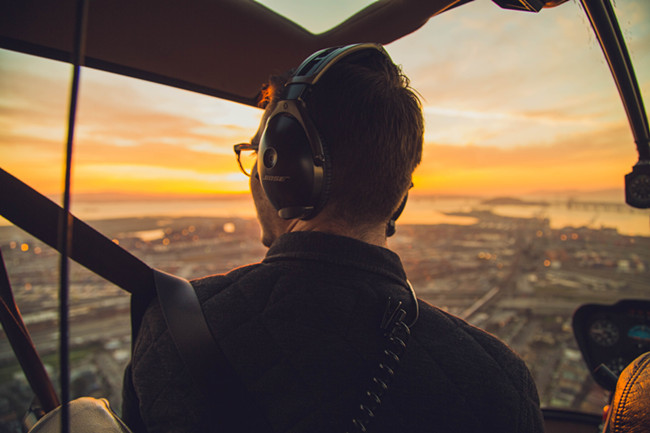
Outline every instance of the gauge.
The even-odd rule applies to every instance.
[[[589,335],[591,339],[599,345],[608,347],[614,345],[619,339],[619,331],[617,326],[612,321],[605,319],[601,319],[594,322],[589,329]]]
[[[640,348],[647,345],[650,345],[650,326],[646,325],[636,325],[629,330],[627,335],[631,339],[636,343]]]
[[[650,168],[647,160],[641,161],[641,160],[633,167],[633,171],[625,176],[626,192],[626,203],[633,207],[644,209],[650,208]]]

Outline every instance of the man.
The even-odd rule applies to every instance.
[[[398,256],[386,248],[386,239],[403,204],[422,153],[423,125],[420,103],[405,78],[379,45],[365,44],[319,52],[303,63],[287,82],[273,78],[262,94],[266,108],[259,129],[250,144],[235,146],[238,156],[245,149],[258,150],[257,161],[250,174],[250,186],[262,232],[262,242],[270,248],[263,262],[193,281],[209,327],[251,403],[222,410],[214,402],[230,391],[216,389],[214,396],[200,397],[171,339],[157,302],[153,302],[145,316],[125,379],[124,417],[134,431],[213,431],[334,432],[357,431],[390,432],[539,432],[543,430],[536,388],[525,365],[513,352],[495,338],[453,316],[414,298]]]

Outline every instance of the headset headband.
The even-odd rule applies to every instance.
[[[388,54],[380,44],[372,43],[360,43],[341,47],[337,47],[324,49],[313,54],[309,57],[300,65],[287,85],[301,83],[311,85],[315,84],[327,70],[344,58],[352,54],[363,50],[374,49],[380,52],[388,58]]]

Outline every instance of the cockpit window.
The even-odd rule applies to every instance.
[[[284,0],[255,0],[259,3],[294,22],[314,34],[318,34],[329,30],[369,5],[375,3],[377,0],[337,0],[325,2],[296,2]]]
[[[624,205],[623,178],[638,158],[620,98],[594,35],[577,1],[535,14],[503,10],[491,2],[475,1],[431,19],[423,28],[387,46],[388,52],[410,78],[412,86],[421,94],[426,124],[424,158],[414,177],[406,210],[397,223],[397,232],[388,245],[400,254],[410,280],[419,297],[499,336],[525,359],[536,380],[543,405],[601,413],[605,394],[590,378],[571,330],[571,313],[583,303],[612,304],[621,299],[646,298],[650,274],[650,213]],[[232,145],[250,140],[261,118],[262,110],[199,94],[83,68],[74,155],[72,212],[150,265],[186,278],[200,277],[259,260],[264,255],[252,201],[248,196],[248,178],[240,172]],[[59,203],[71,66],[0,49],[0,167]],[[121,370],[129,355],[128,298],[117,288],[77,266],[72,274],[72,319],[73,393],[111,397],[111,406],[119,410]],[[0,244],[18,303],[44,361],[55,371],[56,334],[50,330],[56,318],[57,299],[56,252],[0,219]],[[616,7],[643,95],[650,95],[650,3],[618,0]],[[325,31],[372,2],[294,2],[260,1],[314,33]],[[32,397],[4,335],[0,332],[0,420],[19,420]]]

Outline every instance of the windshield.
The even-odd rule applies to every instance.
[[[623,178],[638,158],[618,92],[584,13],[574,1],[537,14],[502,10],[491,2],[474,2],[434,18],[418,31],[386,47],[422,96],[426,123],[425,154],[415,176],[409,203],[388,246],[399,253],[418,296],[502,338],[525,359],[535,378],[543,405],[600,413],[607,394],[591,381],[571,333],[571,314],[579,305],[589,302],[611,303],[624,298],[646,298],[650,261],[650,213],[623,205]],[[106,73],[83,69],[73,173],[73,212],[152,266],[191,279],[260,260],[264,255],[246,177],[239,172],[231,144],[249,141],[261,117],[261,110],[227,101]],[[70,65],[6,51],[0,51],[0,110],[2,168],[60,203]],[[72,324],[73,394],[108,397],[114,409],[120,408],[121,372],[130,355],[127,295],[79,266],[72,268]],[[3,220],[0,243],[16,298],[41,355],[56,377],[57,253]],[[650,88],[650,5],[645,2],[617,1],[617,10],[643,94]],[[12,432],[32,397],[3,333],[0,339],[0,416]]]

